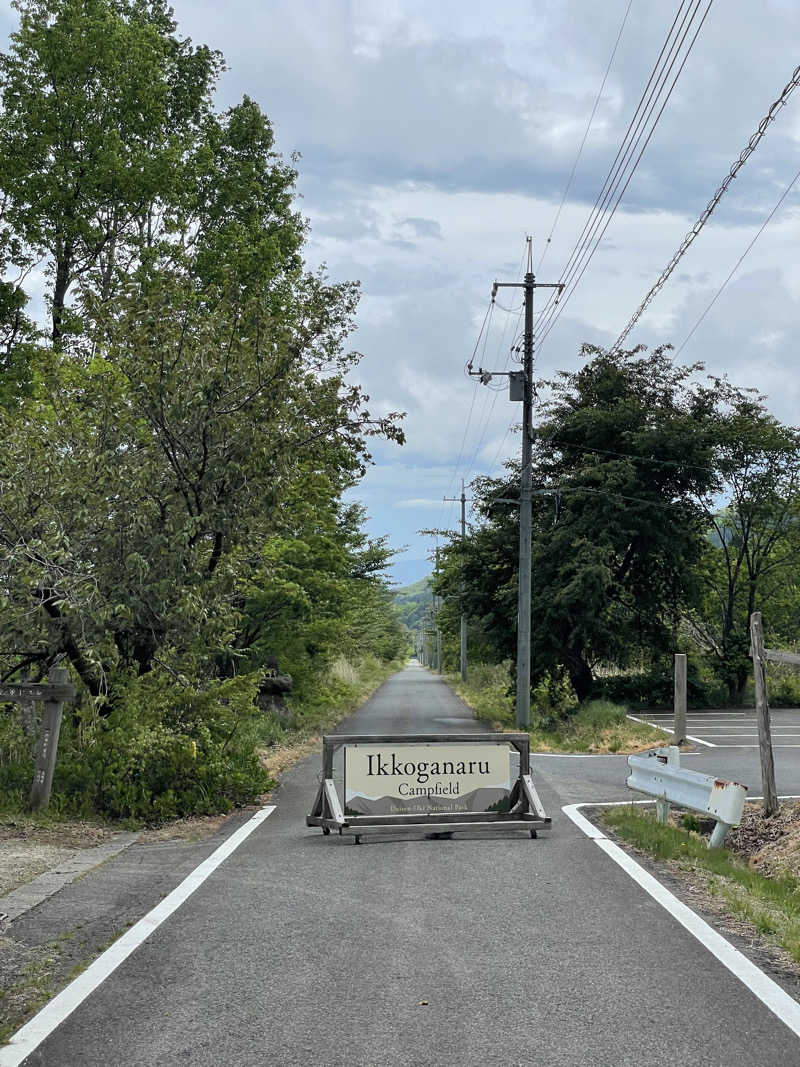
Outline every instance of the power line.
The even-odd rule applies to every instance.
[[[465,469],[463,477],[467,479],[473,470],[488,430],[495,405],[497,401],[497,394],[505,388],[502,384],[498,389],[494,390],[494,395],[490,403],[488,395],[483,410],[483,427],[478,437],[478,441],[469,463]],[[511,353],[517,338],[517,333],[524,307],[524,303],[518,314],[514,335],[514,339],[511,346],[506,354],[503,366],[503,371],[509,365]],[[509,320],[505,319],[503,331],[497,346],[496,354],[498,361],[505,341]],[[516,277],[521,278],[526,255],[528,248],[528,242],[526,238]],[[485,345],[483,355],[485,356]]]
[[[546,255],[551,243],[553,234],[558,223],[568,194],[571,188],[575,173],[588,137],[610,70],[613,63],[632,4],[633,0],[629,0],[599,89],[585,130],[558,208],[537,267],[537,273],[540,271]]]
[[[643,90],[638,104],[623,138],[600,191],[562,273],[563,281],[575,258],[585,248],[585,236],[593,223],[596,215],[604,210],[607,204],[606,192],[610,182],[619,170],[621,156],[627,156],[626,142],[631,135],[637,120],[644,105],[646,96],[661,65],[663,57],[679,19],[686,0],[682,0],[668,32],[667,37],[650,74],[648,81]],[[550,309],[554,297],[546,304],[546,310]],[[684,23],[688,13],[688,6],[684,16]],[[684,27],[682,23],[678,32]]]
[[[617,351],[656,295],[661,290],[681,259],[698,235],[738,173],[755,150],[779,112],[786,104],[791,94],[800,84],[800,65],[798,65],[780,95],[773,103],[759,124],[755,132],[730,169],[727,175],[686,237],[656,282],[649,291],[612,347],[612,351]],[[772,214],[782,201],[782,197]]]
[[[682,57],[677,71],[662,100],[662,95],[703,1],[698,0],[694,8],[685,12],[675,40],[669,46],[663,68],[657,69],[669,41],[669,37],[658,60],[619,152],[612,172],[607,179],[596,205],[602,200],[601,208],[593,210],[562,277],[567,290],[565,295],[552,303],[549,318],[539,327],[537,349],[540,349],[584,275],[605,233],[649,143],[706,19],[713,1],[708,0],[706,8]],[[645,140],[630,167],[629,161],[643,139]],[[649,86],[655,77],[656,83],[645,100]],[[619,188],[619,192],[610,211],[608,206]],[[669,34],[681,15],[682,3]],[[633,128],[633,137],[629,145],[624,144]],[[649,121],[658,106],[655,118]]]
[[[676,358],[682,351],[735,274],[738,270],[741,264],[795,185],[800,177],[800,169],[795,175],[750,242],[730,272],[675,353]]]
[[[600,449],[573,442],[566,442],[557,438],[549,437],[541,439],[546,440],[548,444],[553,444],[560,448],[568,447],[588,453],[602,455],[608,455],[621,458],[629,458],[657,465],[676,466],[685,469],[692,469],[715,472],[717,468],[695,464],[684,463],[678,460],[660,460],[653,457],[621,452],[605,449]]]

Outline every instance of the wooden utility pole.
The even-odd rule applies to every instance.
[[[763,798],[763,810],[768,816],[778,812],[778,802],[776,786],[766,679],[766,663],[767,657],[765,648],[761,612],[753,612],[750,619],[751,649],[754,667],[755,701],[756,716],[758,728]]]
[[[500,287],[523,288],[525,314],[522,383],[523,418],[522,423],[522,459],[520,493],[520,530],[519,553],[517,671],[516,685],[516,725],[527,727],[530,721],[531,608],[532,508],[532,431],[533,393],[533,307],[534,291],[537,287],[564,290],[561,283],[536,283],[532,268],[532,240],[529,236],[527,270],[522,283],[493,283],[492,301]]]
[[[467,619],[463,601],[465,590],[463,576],[460,582],[461,611],[460,616],[460,674],[463,682],[467,681]],[[462,478],[462,490],[460,498],[444,498],[446,502],[456,502],[460,499],[461,507],[461,543],[463,548],[466,538],[466,507],[465,482]]]

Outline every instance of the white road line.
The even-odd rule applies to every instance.
[[[737,737],[743,740],[750,738],[758,738],[757,733],[747,732],[749,733],[720,731],[721,732],[713,732],[713,737]],[[779,740],[794,737],[800,737],[800,733],[778,734],[772,733],[773,739]]]
[[[140,945],[202,885],[205,881],[276,808],[273,804],[262,808],[225,840],[220,846],[157,905],[132,927],[122,935],[85,970],[9,1039],[9,1044],[0,1048],[0,1067],[17,1067]]]
[[[798,1036],[800,1036],[800,1004],[700,917],[676,897],[617,845],[611,841],[577,809],[584,807],[606,805],[590,804],[564,805],[563,812],[613,860],[710,952],[762,1002],[770,1011]]]
[[[759,748],[759,744],[735,744],[717,743],[714,747],[737,749],[755,749]],[[800,748],[800,744],[774,744],[773,742],[772,749],[787,749]]]
[[[675,733],[674,729],[669,728],[660,724],[654,723],[630,714],[626,717],[633,721],[652,726],[658,729],[664,730],[665,732],[673,734]],[[712,743],[704,740],[695,736],[687,734],[687,739],[707,747],[717,747]]]

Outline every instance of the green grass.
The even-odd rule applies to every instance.
[[[312,696],[303,701],[293,698],[289,699],[290,715],[275,740],[285,744],[298,743],[309,737],[331,728],[354,711],[388,678],[402,668],[403,661],[383,662],[372,656],[365,656],[362,660],[354,662],[341,657],[334,661],[323,680]]]
[[[607,753],[626,753],[669,743],[670,735],[647,725],[634,722],[627,718],[627,708],[607,700],[592,700],[578,707],[562,696],[560,706],[553,708],[548,693],[536,690],[532,704],[530,732],[532,750],[546,752]],[[507,665],[478,664],[471,668],[467,682],[463,683],[458,675],[447,676],[446,680],[473,710],[478,718],[504,730],[515,729],[514,705]]]
[[[602,821],[622,838],[658,860],[671,861],[681,870],[703,876],[711,895],[719,899],[726,911],[738,919],[750,923],[756,931],[779,944],[796,962],[800,963],[800,881],[789,876],[769,877],[750,867],[735,854],[724,848],[708,849],[706,841],[693,831],[657,822],[654,814],[629,806],[603,809]]]

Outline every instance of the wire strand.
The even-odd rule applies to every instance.
[[[536,269],[538,274],[541,268],[550,246],[554,232],[557,226],[567,197],[571,188],[578,164],[581,158],[612,65],[634,0],[629,0],[599,89],[580,145],[571,169],[562,197]]]
[[[589,252],[584,258],[583,266],[567,292],[560,299],[551,321],[547,324],[539,338],[538,347],[540,349],[581,280],[593,257],[626,191],[676,85],[714,1],[708,0],[707,6],[681,62],[677,72],[645,139],[640,151],[615,202]],[[691,27],[691,23],[700,5],[699,1],[680,43],[680,50]],[[663,84],[665,84],[679,55],[678,50],[667,71]],[[656,101],[648,114],[648,118],[655,106]]]
[[[768,215],[764,220],[756,233],[732,269],[675,353],[675,359],[679,355],[696,331],[740,267],[743,261],[785,200],[800,178],[800,171],[799,169]]]
[[[798,65],[778,98],[773,103],[759,124],[755,132],[730,169],[727,175],[686,237],[655,283],[640,304],[612,347],[611,351],[617,351],[635,326],[648,306],[663,287],[684,255],[698,235],[741,169],[755,150],[779,112],[786,104],[791,94],[800,84],[800,65]]]

